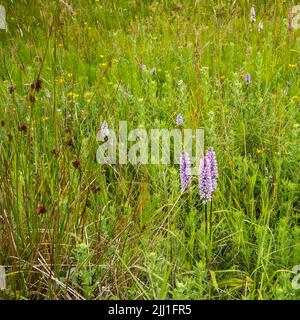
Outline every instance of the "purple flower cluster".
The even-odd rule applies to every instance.
[[[248,73],[245,75],[245,79],[246,85],[250,85],[251,81],[251,77],[250,73]]]
[[[102,123],[100,131],[101,135],[103,139],[108,139],[109,135],[109,131],[107,122],[106,121],[105,119]]]
[[[189,155],[184,151],[183,151],[180,157],[180,173],[181,187],[181,191],[183,191],[186,189],[187,189],[191,182],[191,165]]]
[[[214,151],[212,147],[210,147],[207,152],[206,157],[207,157],[210,164],[211,169],[211,173],[212,185],[213,191],[216,189],[217,185],[218,173],[218,169],[215,152]]]
[[[177,126],[181,127],[183,124],[183,118],[181,113],[179,113],[176,118],[176,120]]]
[[[204,159],[200,159],[199,166],[199,182],[200,198],[204,204],[212,199],[212,194],[217,187],[218,177],[218,167],[216,157],[214,150],[210,147],[207,151],[205,155]],[[191,165],[189,156],[184,150],[180,157],[180,169],[181,191],[183,192],[188,188],[191,183],[192,178],[191,175]]]
[[[212,197],[213,188],[212,186],[211,167],[209,161],[205,155],[205,158],[200,161],[199,169],[200,177],[199,181],[200,197],[204,204],[208,201],[210,201]]]
[[[250,12],[250,22],[255,22],[256,20],[255,8],[253,7],[251,7]]]
[[[217,163],[215,153],[213,149],[209,148],[204,158],[205,159],[200,159],[199,168],[199,173],[200,177],[199,182],[200,198],[203,202],[204,204],[212,199],[212,194],[216,188],[217,187],[218,171]]]

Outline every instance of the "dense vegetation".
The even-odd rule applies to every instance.
[[[0,265],[6,266],[7,290],[0,290],[0,298],[16,299],[300,299],[300,290],[292,287],[293,267],[300,264],[300,190],[299,186],[300,78],[300,31],[291,28],[290,1],[146,1],[130,0],[106,1],[79,0],[73,1],[7,0],[2,2],[6,9],[7,31],[0,29]],[[102,165],[94,161],[97,147],[96,135],[104,119],[110,128],[117,128],[120,120],[126,120],[129,128],[175,128],[178,113],[183,115],[184,128],[205,128],[205,149],[211,145],[216,153],[219,172],[218,186],[213,196],[211,242],[207,239],[204,208],[199,196],[198,177],[194,176],[190,188],[181,193],[179,165],[134,165],[130,164]],[[253,4],[257,21],[250,22],[250,9]]]

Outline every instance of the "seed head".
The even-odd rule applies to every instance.
[[[80,162],[81,161],[77,159],[73,161],[72,164],[74,168],[79,169],[81,165]]]
[[[18,130],[25,133],[27,132],[28,128],[26,124],[21,124],[23,125],[19,126]]]

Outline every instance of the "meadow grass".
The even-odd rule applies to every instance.
[[[299,185],[300,79],[299,75],[300,31],[289,29],[290,1],[146,1],[103,1],[81,0],[73,1],[1,1],[7,10],[8,31],[0,30],[0,265],[6,267],[7,289],[0,291],[2,299],[300,299],[300,291],[292,287],[293,266],[300,264]],[[94,160],[98,145],[96,134],[105,118],[110,128],[117,127],[119,120],[126,120],[129,128],[175,128],[177,113],[182,113],[185,128],[205,127],[205,147],[213,146],[217,156],[219,171],[218,186],[212,202],[212,240],[207,258],[208,241],[205,235],[204,211],[199,196],[197,177],[193,177],[190,190],[181,194],[178,165],[101,165]],[[250,23],[249,14],[252,3],[256,11],[256,22]],[[31,87],[39,78],[42,82],[40,91]],[[250,86],[245,83],[245,73],[251,74]],[[257,31],[260,20],[264,25],[263,31]],[[154,66],[157,70],[154,76],[151,71]]]

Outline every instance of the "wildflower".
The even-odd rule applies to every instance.
[[[63,82],[63,78],[58,78],[56,80],[55,78],[55,82],[58,84],[61,84]]]
[[[181,185],[181,189],[182,193],[185,189],[187,189],[191,182],[191,167],[190,160],[188,154],[184,151],[183,151],[180,157],[180,175]]]
[[[153,75],[156,73],[156,68],[154,66],[151,71]]]
[[[258,31],[261,32],[262,31],[264,26],[262,22],[261,21],[258,25]]]
[[[101,135],[104,140],[107,140],[109,136],[109,132],[108,125],[105,119],[102,123],[101,127],[100,132]]]
[[[53,148],[51,151],[51,152],[54,156],[58,156],[59,154],[59,149],[57,148]]]
[[[29,101],[33,104],[36,100],[34,96],[33,95],[29,95]]]
[[[39,92],[41,90],[42,86],[42,80],[41,79],[37,79],[37,80],[34,85],[34,90],[35,88],[36,92]]]
[[[218,168],[215,153],[212,147],[210,147],[207,151],[205,156],[204,159],[200,159],[199,166],[199,175],[200,177],[199,182],[200,198],[203,202],[204,204],[212,199],[212,194],[215,190],[217,186],[218,174]]]
[[[264,152],[264,148],[260,149],[261,148],[256,148],[256,152],[259,154]]]
[[[41,89],[42,85],[42,81],[41,79],[37,79],[37,81],[31,84],[31,89],[37,91],[35,92],[39,92]]]
[[[245,76],[245,81],[247,85],[250,85],[251,81],[251,76],[248,72]]]
[[[297,66],[297,64],[288,64],[288,67],[291,68],[296,68]]]
[[[181,113],[179,113],[176,118],[176,120],[177,126],[181,127],[183,124],[183,118]]]
[[[44,204],[40,204],[36,210],[36,215],[40,215],[46,213],[46,209]]]
[[[255,22],[256,20],[255,8],[253,7],[251,7],[250,12],[250,22]]]
[[[205,155],[204,159],[201,159],[199,165],[199,173],[200,177],[199,181],[200,199],[202,200],[204,204],[207,202],[211,200],[212,196],[213,189],[211,171],[211,166],[210,159],[206,156]]]
[[[69,92],[68,95],[69,97],[76,98],[80,95],[73,92]]]
[[[79,169],[81,165],[80,162],[81,161],[77,159],[73,161],[72,164],[74,168]]]
[[[15,90],[15,88],[12,84],[10,87],[9,85],[8,92],[11,94],[13,94]]]
[[[28,128],[26,125],[27,124],[22,124],[22,125],[18,127],[18,130],[25,133],[27,132]]]
[[[70,139],[68,139],[66,143],[67,145],[68,146],[72,148],[73,146],[73,141],[70,137]]]
[[[206,156],[208,160],[208,163],[210,163],[211,171],[212,189],[213,192],[216,189],[217,185],[218,173],[218,169],[215,152],[214,151],[212,147],[210,147],[207,152]]]

